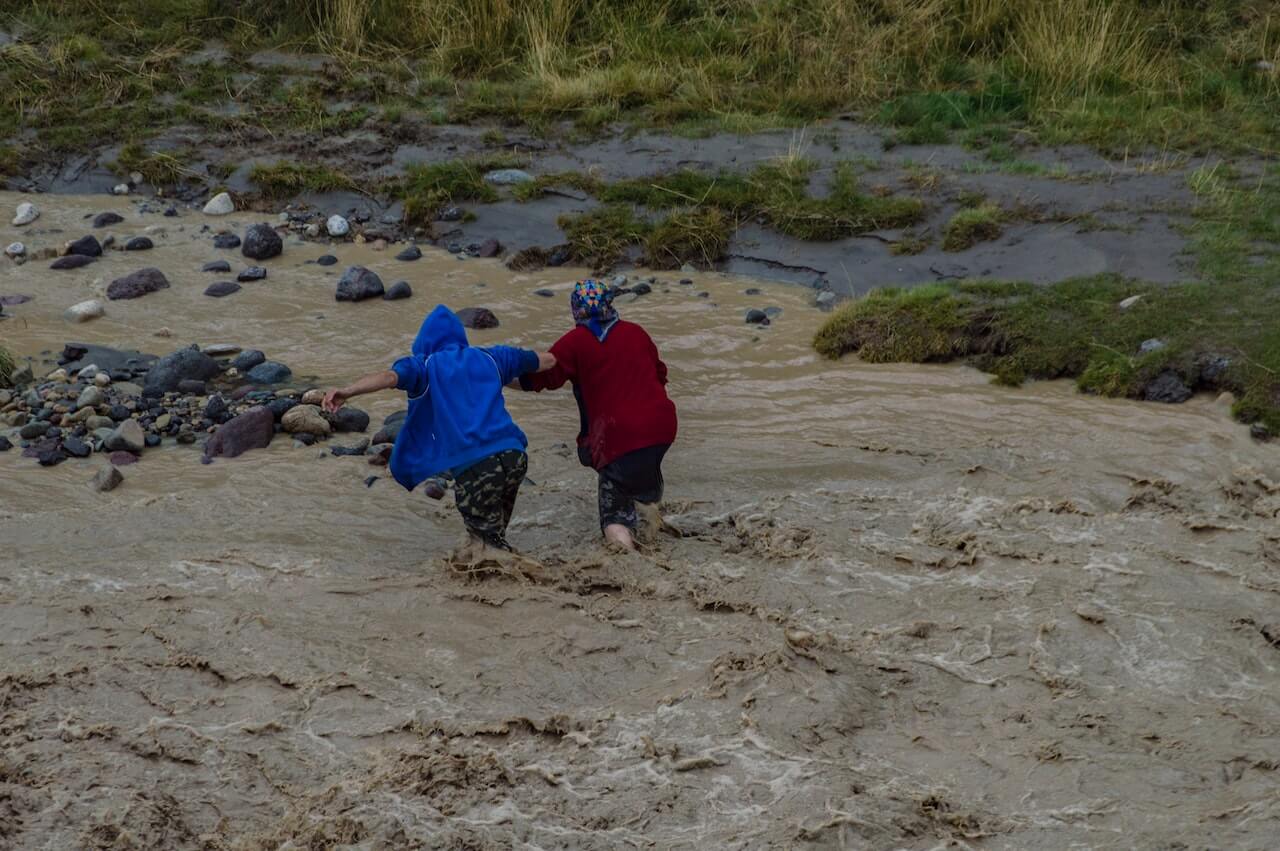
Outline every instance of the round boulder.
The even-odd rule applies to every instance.
[[[283,243],[281,237],[269,224],[259,223],[250,226],[246,231],[241,248],[243,256],[258,260],[265,260],[281,255],[283,248]]]
[[[354,302],[382,296],[384,292],[383,282],[377,274],[362,266],[352,266],[345,271],[337,285],[335,296],[336,301],[350,301]]]

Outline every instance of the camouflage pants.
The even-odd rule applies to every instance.
[[[485,458],[455,476],[454,487],[457,508],[468,531],[491,546],[507,550],[512,549],[505,536],[513,511],[519,488],[527,473],[528,461],[526,453],[515,450],[507,450]]]

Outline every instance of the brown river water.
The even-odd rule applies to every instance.
[[[649,328],[670,367],[682,434],[668,459],[666,516],[684,537],[660,536],[643,555],[616,556],[599,547],[593,476],[568,449],[578,422],[570,394],[509,395],[509,408],[530,436],[530,471],[509,536],[535,563],[479,573],[446,559],[462,533],[451,503],[404,492],[378,467],[279,438],[269,448],[202,467],[197,446],[150,449],[109,495],[86,486],[101,458],[41,468],[15,450],[0,456],[0,848],[497,848],[1275,848],[1280,827],[1280,451],[1254,443],[1213,398],[1171,407],[1081,397],[1065,382],[998,390],[973,369],[823,362],[807,345],[821,318],[803,290],[701,274],[692,286],[665,283],[620,311]],[[222,301],[201,294],[217,277],[196,270],[219,255],[202,225],[241,227],[261,217],[142,216],[119,198],[41,197],[38,222],[0,232],[35,249],[88,233],[84,215],[112,206],[127,215],[117,239],[162,226],[147,254],[113,253],[82,271],[0,263],[0,293],[34,295],[0,324],[0,340],[24,356],[79,340],[163,354],[187,343],[253,346],[290,365],[303,386],[345,382],[404,353],[423,315],[437,303],[493,308],[503,325],[471,340],[545,347],[568,327],[566,269],[528,275],[434,251],[412,264],[362,245],[333,245],[338,267],[305,265],[327,249],[290,240],[265,279]],[[140,266],[161,267],[174,286],[136,301],[108,303],[106,317],[82,326],[64,324],[62,310]],[[336,304],[336,276],[355,262],[414,287],[410,301]],[[744,326],[745,307],[782,307],[771,328]],[[357,400],[379,420],[402,403],[389,393]]]

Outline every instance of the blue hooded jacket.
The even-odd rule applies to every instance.
[[[528,441],[504,407],[503,386],[526,373],[538,370],[538,355],[533,351],[503,346],[476,348],[468,346],[465,330],[455,313],[439,304],[425,319],[412,346],[412,355],[398,359],[391,367],[398,377],[397,388],[405,391],[409,398],[407,415],[393,447],[389,467],[395,480],[410,491],[427,478],[449,471],[457,473],[483,458],[507,450],[525,450]]]

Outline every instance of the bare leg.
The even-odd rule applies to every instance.
[[[628,550],[635,550],[636,546],[631,531],[627,526],[620,524],[610,524],[605,526],[603,530],[606,541],[616,544]]]

